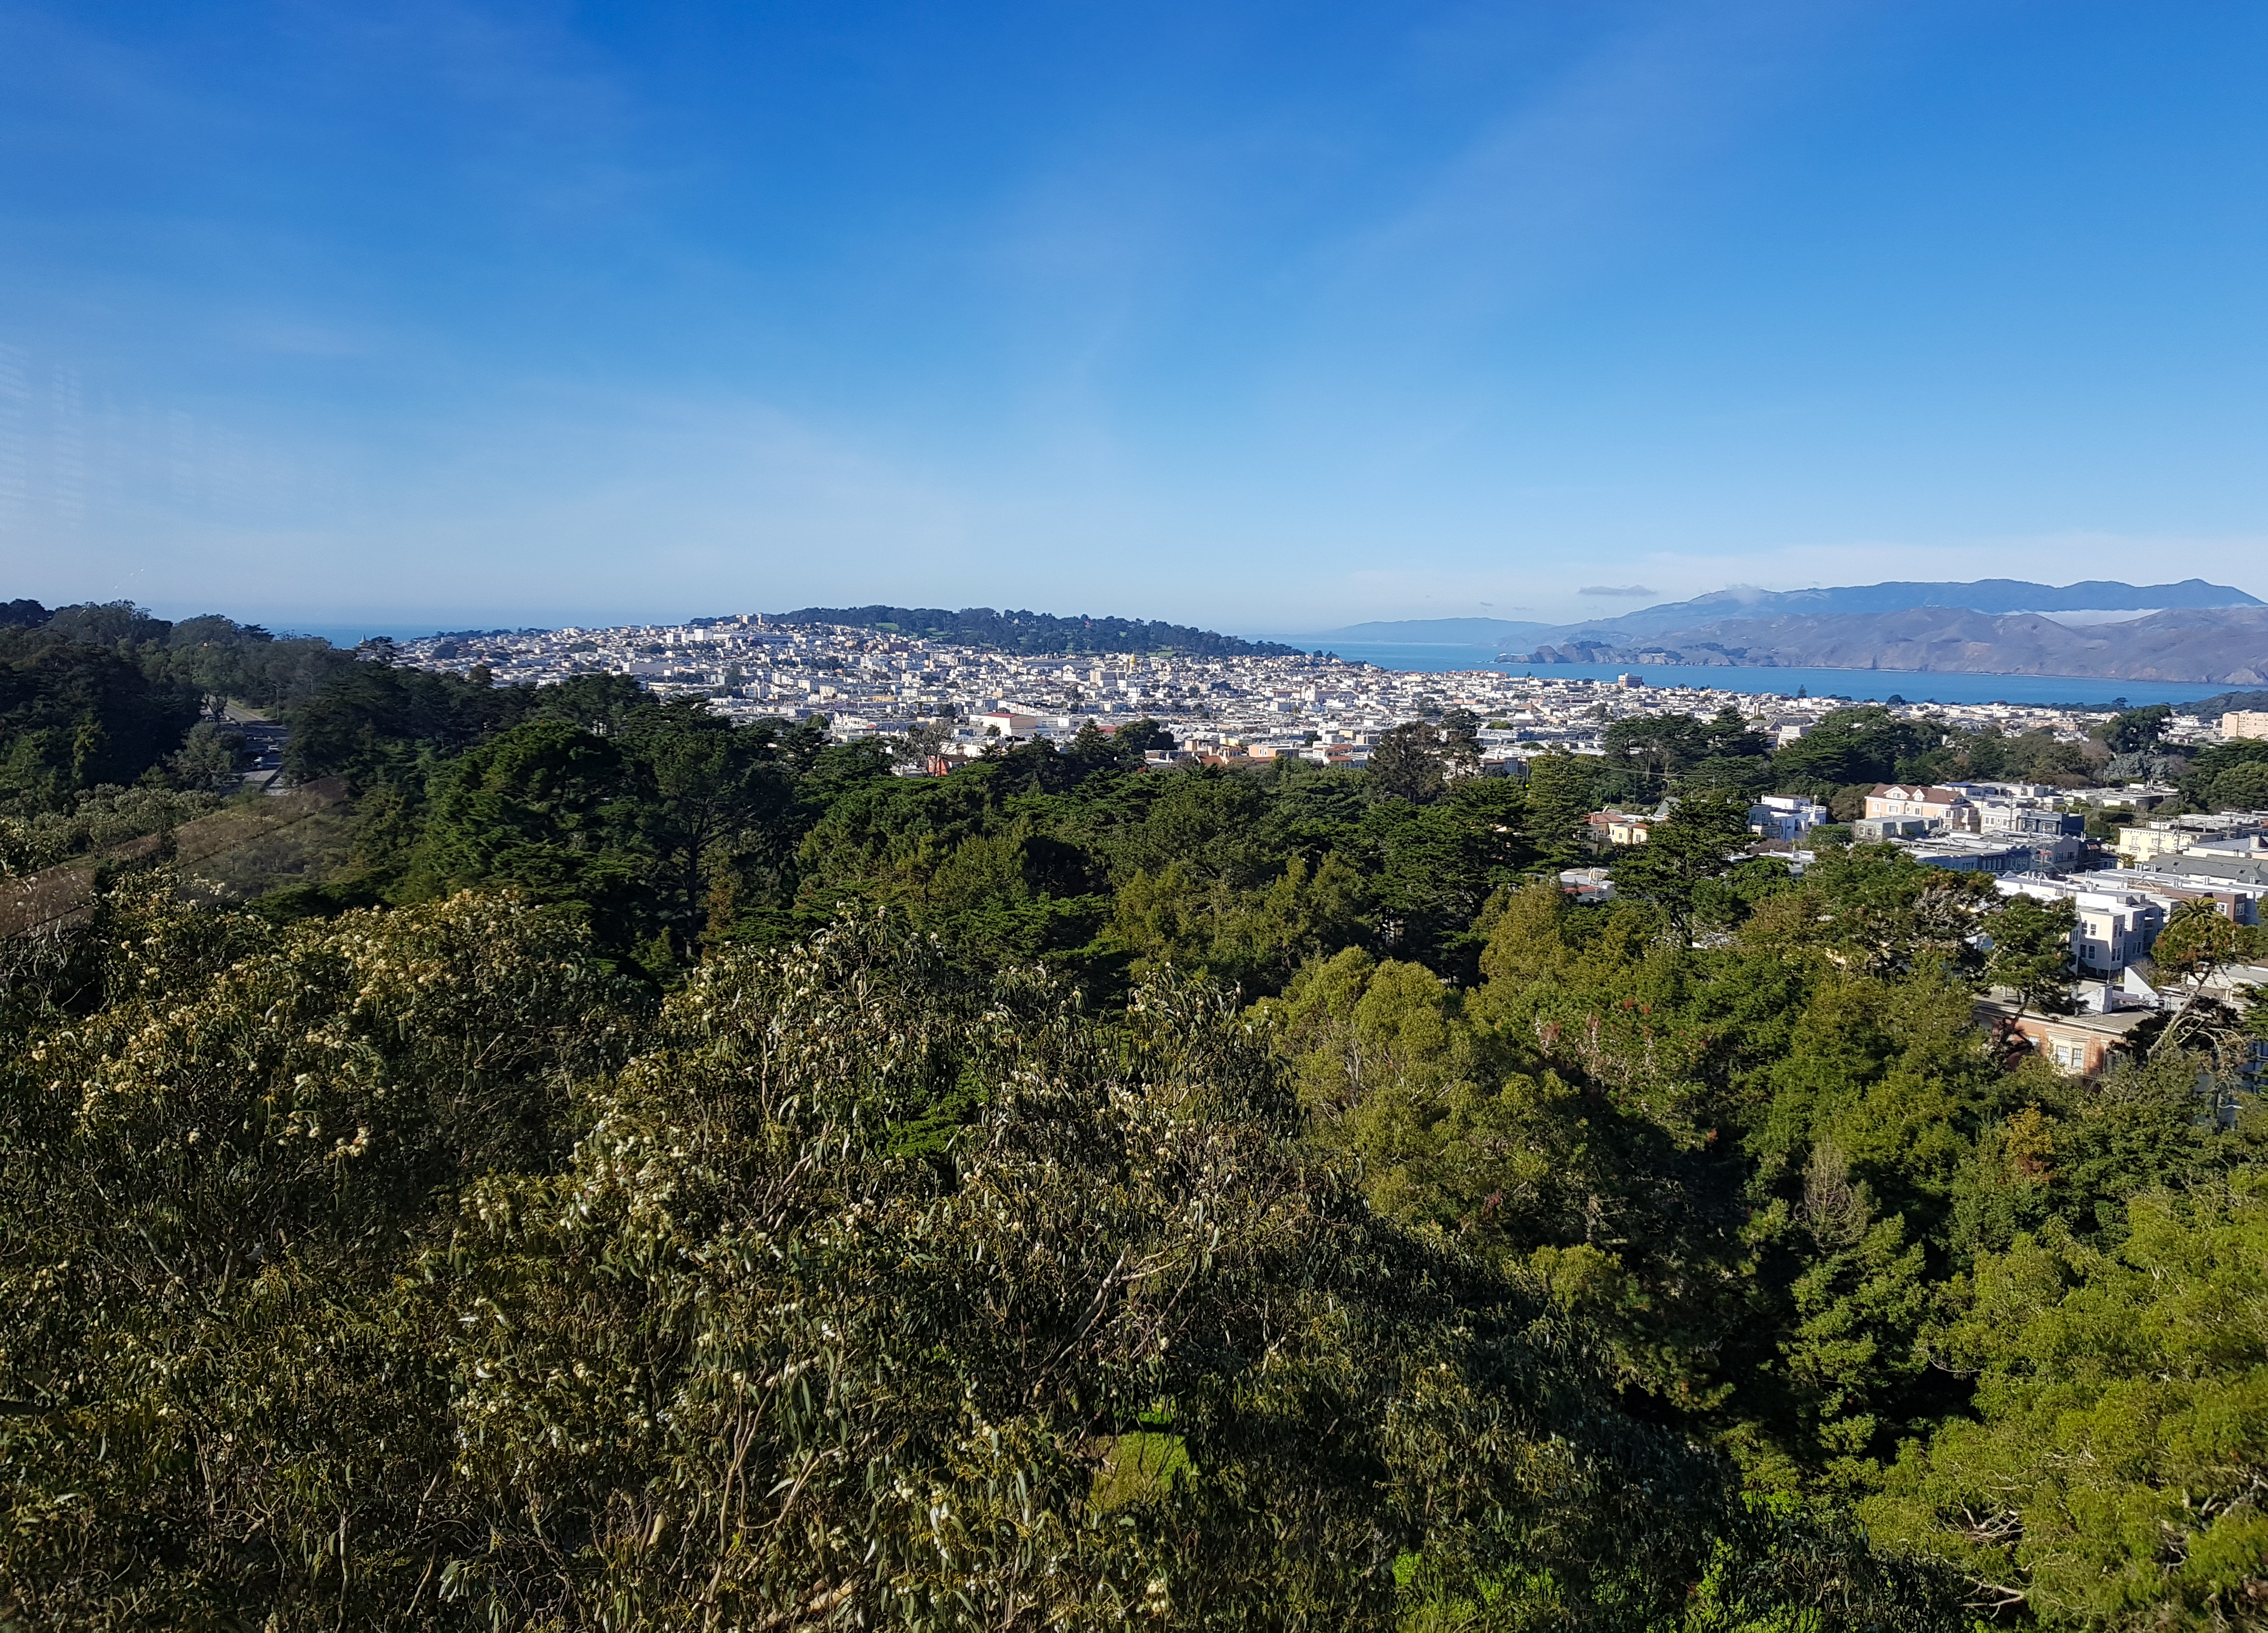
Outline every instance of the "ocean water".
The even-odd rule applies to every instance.
[[[1649,685],[1699,687],[1747,695],[1793,695],[1801,688],[1809,695],[1879,702],[1896,695],[1910,702],[1973,703],[1995,702],[2050,706],[2108,705],[2121,699],[2129,706],[2191,702],[2236,689],[2226,685],[2060,676],[2013,675],[1822,668],[1570,664],[1511,664],[1500,662],[1490,648],[1459,645],[1359,643],[1332,647],[1341,658],[1399,670],[1431,672],[1484,668],[1543,679],[1613,679],[1623,673],[1636,673]]]

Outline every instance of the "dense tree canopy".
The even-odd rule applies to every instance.
[[[200,710],[196,696],[186,688],[151,680],[140,665],[110,647],[34,630],[0,629],[0,739],[5,746],[0,762],[0,803],[24,815],[70,808],[77,796],[100,786],[132,783],[180,746]]]
[[[174,624],[126,601],[48,609],[33,600],[8,603],[0,618],[0,818],[67,817],[87,798],[112,798],[122,787],[142,782],[198,791],[229,787],[237,780],[236,744],[201,715],[225,700],[279,709],[314,697],[326,683],[354,667],[352,658],[316,639],[275,639],[268,631],[212,614]]]
[[[0,1604],[15,1627],[1194,1627],[1742,1630],[2263,1627],[2262,1139],[2242,1003],[2198,998],[2099,1077],[2067,1078],[1978,1018],[1981,996],[2067,1008],[2069,915],[1880,846],[1829,844],[1800,877],[1745,843],[1752,792],[1970,768],[2018,743],[1856,710],[1774,754],[1732,715],[1618,730],[1607,756],[1539,755],[1525,781],[1476,775],[1469,717],[1410,722],[1373,769],[1145,768],[1139,732],[1004,747],[944,777],[896,776],[888,745],[832,743],[822,721],[740,725],[610,677],[517,689],[356,661],[295,705],[291,764],[346,781],[352,854],[331,872],[230,907],[151,867],[103,877],[87,923],[0,947]],[[130,790],[28,792],[0,859],[14,871],[212,806],[165,770]],[[115,682],[118,699],[180,697],[150,666],[181,630],[97,607],[68,639],[37,623],[17,656]],[[1553,877],[1602,796],[1659,805],[1649,843],[1616,857],[1616,900],[1580,906]],[[2202,909],[2168,930],[2161,975],[2196,984],[2258,938]],[[25,681],[25,742],[50,695]]]
[[[2268,809],[2268,740],[2234,739],[2209,746],[2196,756],[2183,773],[2181,784],[2185,802],[2199,809]]]
[[[779,615],[781,622],[862,628],[1001,651],[1031,653],[1139,653],[1173,651],[1193,656],[1284,654],[1297,649],[1160,622],[1085,615],[1064,616],[1022,610],[910,608],[879,605],[856,607],[808,607]]]

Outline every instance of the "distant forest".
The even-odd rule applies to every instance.
[[[2182,713],[2193,713],[2208,719],[2215,719],[2222,713],[2247,711],[2268,711],[2268,690],[2225,692],[2196,702],[2183,705]]]
[[[1300,649],[1168,623],[1109,617],[1062,616],[1021,610],[913,608],[873,606],[836,608],[811,607],[777,615],[779,622],[845,625],[1005,651],[1028,654],[1173,652],[1200,657],[1295,655]]]
[[[824,719],[741,725],[613,675],[505,688],[120,604],[27,615],[0,630],[0,907],[62,872],[83,892],[75,915],[0,940],[0,1615],[8,1629],[1042,1629],[1083,1628],[1786,1633],[2227,1629],[2268,1623],[2268,1134],[2251,1077],[2268,1009],[2198,997],[2099,1077],[2071,1077],[1978,1018],[1982,994],[2072,1008],[2071,915],[1827,828],[1805,872],[1747,851],[1753,796],[1810,791],[1846,818],[1872,782],[2007,776],[2073,785],[2119,766],[2163,768],[2198,806],[2268,802],[2268,743],[2166,751],[2163,710],[2130,710],[2083,746],[1849,708],[1776,747],[1737,714],[1616,722],[1602,756],[1540,754],[1524,780],[1478,774],[1478,718],[1454,710],[1388,732],[1366,769],[1145,766],[1153,724],[1007,747],[939,778],[908,744],[831,741]],[[194,864],[181,835],[285,802],[243,792],[227,702],[284,722],[285,769],[337,802],[254,856]],[[1670,805],[1599,903],[1561,890],[1607,802]],[[2157,976],[2176,988],[2268,948],[2203,903],[2160,937]]]

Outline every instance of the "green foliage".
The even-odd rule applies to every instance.
[[[1603,736],[1606,758],[1611,763],[1628,766],[1656,780],[1691,769],[1710,752],[1709,732],[1701,722],[1690,715],[1670,714],[1657,717],[1639,716],[1615,721]]]
[[[30,631],[0,627],[0,811],[24,816],[70,809],[80,794],[99,786],[132,784],[179,747],[200,710],[195,695],[186,688],[150,680],[131,657],[110,647],[70,639],[51,626]]]
[[[1746,853],[1751,796],[1813,787],[1845,809],[1874,779],[2092,763],[2071,747],[1852,710],[1772,756],[1734,712],[1616,726],[1608,758],[1540,754],[1525,783],[1468,775],[1476,722],[1454,711],[1400,729],[1372,770],[1145,769],[1148,725],[1007,747],[945,777],[893,776],[888,746],[833,743],[824,719],[739,726],[613,676],[516,690],[350,661],[298,695],[291,763],[350,778],[353,861],[241,913],[182,905],[174,881],[106,868],[92,923],[0,946],[0,1619],[18,1626],[940,1627],[1082,1625],[1720,1629],[2257,1627],[2259,1114],[2242,1072],[2264,1013],[2203,984],[2259,939],[2206,909],[2176,915],[2156,952],[2188,1002],[2094,1078],[2067,1078],[1979,1025],[1978,995],[2012,987],[2036,1011],[2067,1001],[2069,912],[1829,834],[1802,876]],[[67,754],[0,826],[0,863],[23,872],[211,809],[229,747],[218,728],[165,739],[144,783],[75,788]],[[261,650],[265,633],[111,606],[9,636],[15,656],[166,695],[168,654]],[[1648,845],[1612,854],[1618,899],[1580,906],[1552,879],[1602,798],[1667,800]],[[2225,744],[2198,757],[2211,779],[2268,763]],[[68,750],[108,753],[99,714]]]
[[[2043,903],[2026,895],[2016,895],[2005,901],[1992,916],[1990,935],[1992,945],[1985,965],[1988,979],[1995,985],[2016,990],[2025,1004],[2046,1014],[2068,1013],[2074,968],[2072,945],[2077,924],[2075,908],[2067,897]]]
[[[858,607],[808,607],[781,615],[780,622],[851,626],[1006,651],[1035,654],[1173,652],[1189,656],[1292,655],[1298,649],[1158,622],[1079,615],[1066,617],[1020,610],[916,608],[871,606]]]
[[[1978,1633],[1980,1623],[1961,1601],[1964,1596],[1956,1572],[1926,1553],[1881,1549],[1847,1521],[1783,1500],[1752,1495],[1721,1539],[1679,1625],[1683,1633]]]
[[[635,910],[627,900],[649,858],[637,822],[641,780],[619,746],[563,721],[546,720],[514,727],[466,754],[437,779],[431,794],[431,812],[412,864],[422,886],[438,894],[473,882],[511,886],[536,901],[586,903],[602,914],[605,937],[615,945],[635,935],[637,926],[622,918]]]
[[[355,656],[316,637],[275,636],[256,625],[242,625],[218,614],[206,614],[171,625],[161,638],[143,644],[139,652],[146,673],[213,698],[230,699],[262,710],[287,711],[314,695],[329,679],[355,665]]]
[[[860,922],[787,954],[744,953],[703,967],[652,1026],[543,911],[458,900],[285,931],[151,901],[112,903],[98,1010],[33,1022],[6,1101],[0,1367],[11,1409],[0,1434],[11,1522],[0,1537],[0,1586],[18,1625],[680,1625],[799,1616],[826,1625],[1033,1625],[1142,1615],[1181,1625],[1387,1626],[1404,1606],[1519,1578],[1504,1626],[1633,1626],[1680,1605],[1725,1512],[1715,1467],[1679,1437],[1615,1410],[1569,1326],[1439,1237],[1375,1218],[1349,1170],[1304,1143],[1299,1113],[1231,1005],[1168,982],[1106,1025],[1030,976],[971,981],[928,943]],[[972,1079],[956,1137],[909,1158],[899,1133]]]
[[[55,971],[18,1003],[0,1122],[6,1180],[0,1195],[0,1451],[11,1521],[0,1537],[0,1595],[17,1626],[231,1626],[246,1617],[376,1622],[432,1593],[433,1546],[475,1547],[475,1521],[431,1497],[453,1455],[446,1311],[420,1289],[414,1255],[436,1244],[450,1197],[481,1173],[556,1160],[566,1144],[570,1078],[603,1067],[622,1035],[628,999],[578,955],[572,929],[532,911],[468,900],[288,931],[150,897],[112,899],[86,946],[92,963]],[[90,1014],[57,1011],[92,989],[102,998]]]
[[[204,702],[232,699],[273,708],[312,696],[324,677],[352,665],[352,658],[314,638],[276,639],[265,630],[211,614],[173,624],[128,601],[65,607],[50,614],[34,602],[17,603],[19,614],[0,621],[0,805],[17,814],[65,811],[91,787],[167,779],[185,789],[225,792],[235,785],[240,742],[217,725],[198,720]]]
[[[1651,826],[1646,842],[1615,864],[1617,888],[1656,905],[1681,934],[1690,935],[1698,919],[1726,923],[1745,916],[1742,894],[1723,887],[1741,850],[1749,842],[1748,799],[1735,791],[1695,791],[1683,798],[1667,818]]]
[[[2206,746],[2198,754],[2181,781],[2183,804],[2192,808],[2209,810],[2218,805],[2218,785],[2220,779],[2268,762],[2268,742],[2257,739],[2232,739]]]
[[[1780,792],[1808,791],[1832,801],[1838,820],[1859,815],[1852,797],[1878,783],[1891,781],[1929,783],[1966,779],[2000,779],[2076,785],[2094,780],[2097,761],[2112,751],[2106,747],[2089,752],[2043,729],[2008,738],[1996,725],[1972,731],[1932,718],[1906,720],[1878,704],[1831,711],[1811,732],[1771,754],[1769,776]]]
[[[1530,761],[1527,784],[1533,838],[1545,855],[1556,860],[1571,859],[1576,853],[1576,841],[1586,816],[1598,808],[1606,768],[1592,758],[1555,751],[1537,756]]]
[[[114,647],[166,639],[173,626],[127,599],[107,603],[88,603],[58,608],[45,620],[41,633],[54,641]]]
[[[2200,809],[2268,810],[2268,743],[2240,740],[2213,745],[2201,753],[2182,780],[2184,801]]]
[[[2240,690],[2220,694],[2187,704],[2185,711],[2209,720],[2216,720],[2226,712],[2268,710],[2268,690]]]
[[[1426,804],[1440,797],[1447,785],[1441,732],[1422,722],[1410,722],[1384,733],[1373,747],[1368,768],[1369,787],[1378,797],[1400,798],[1414,804]]]
[[[359,786],[413,777],[425,761],[461,753],[496,732],[525,718],[534,702],[533,688],[494,688],[453,675],[360,661],[328,677],[316,695],[292,710],[284,769],[295,781],[343,775]]]
[[[2244,933],[2250,927],[2240,927],[2219,910],[2218,904],[2207,899],[2180,902],[2152,945],[2153,961],[2163,974],[2180,981],[2201,981],[2248,950],[2258,938]]]
[[[1155,876],[1138,871],[1117,893],[1113,926],[1121,942],[1134,954],[1133,973],[1139,976],[1170,967],[1220,978],[1249,991],[1278,989],[1305,959],[1359,937],[1367,895],[1359,874],[1334,850],[1314,870],[1297,852],[1290,857],[1281,876],[1263,888],[1239,890],[1222,876],[1202,881],[1178,858]]]
[[[1102,990],[1167,963],[1231,981],[1253,996],[1275,990],[1304,958],[1359,944],[1390,947],[1456,972],[1468,969],[1479,945],[1473,922],[1490,895],[1529,862],[1521,788],[1504,779],[1462,778],[1432,805],[1365,798],[1363,776],[1322,771],[1270,780],[1204,769],[1128,774],[1116,756],[1058,753],[1044,744],[1028,744],[943,779],[878,779],[850,788],[819,815],[798,851],[799,913],[829,913],[851,898],[897,905],[972,953],[1062,962]]]
[[[2144,753],[2159,743],[2175,712],[2169,705],[2158,704],[2121,711],[2093,732],[2114,755]]]
[[[1619,775],[1608,778],[1608,798],[1656,800],[1675,786],[1751,795],[1768,791],[1776,772],[1768,759],[1769,745],[1729,703],[1706,722],[1688,715],[1640,716],[1613,722],[1604,735],[1605,762]]]
[[[1904,1403],[1926,1363],[1914,1342],[1929,1304],[1924,1244],[1908,1241],[1904,1215],[1881,1213],[1864,1181],[1853,1181],[1847,1160],[1830,1136],[1814,1144],[1796,1208],[1751,1223],[1749,1239],[1761,1243],[1782,1237],[1774,1246],[1800,1254],[1802,1267],[1787,1285],[1790,1325],[1778,1349],[1789,1406],[1808,1446],[1834,1485],[1862,1487],[1874,1467],[1867,1458],[1883,1430],[1882,1414]],[[1800,1232],[1808,1240],[1789,1241],[1786,1235]]]
[[[2120,828],[2131,825],[2138,819],[2132,808],[2098,807],[2091,808],[2085,820],[2084,830],[2087,837],[2100,841],[2115,842]]]
[[[1953,1287],[1954,1314],[1932,1342],[1946,1362],[1975,1378],[1974,1417],[1960,1416],[1907,1446],[1866,1514],[1878,1533],[1923,1546],[1959,1563],[1982,1604],[2022,1607],[2043,1626],[2102,1629],[2257,1627],[2268,1592],[2268,1531],[2260,1472],[2268,1463],[2268,1212],[2250,1180],[2239,1185],[2138,1195],[2127,1205],[2124,1239],[2112,1250],[2088,1246],[2058,1226],[2022,1235]]]
[[[214,811],[220,802],[211,795],[141,784],[131,788],[98,787],[80,794],[67,810],[46,812],[33,817],[0,817],[0,874],[27,874],[88,853],[102,851],[147,835],[158,834]]]
[[[1149,750],[1171,751],[1176,747],[1174,739],[1161,725],[1145,717],[1120,725],[1111,738],[1111,744],[1118,752],[1116,757],[1122,769],[1139,769],[1140,762],[1133,757]]]
[[[219,794],[233,791],[241,784],[243,770],[247,763],[243,734],[206,719],[192,725],[180,747],[166,762],[173,782],[180,787]]]
[[[1860,783],[1878,783],[1900,778],[1902,763],[1915,761],[1940,747],[1942,731],[1898,717],[1881,705],[1866,705],[1829,712],[1808,734],[1780,748],[1772,757],[1772,771],[1787,785],[1815,790]]]

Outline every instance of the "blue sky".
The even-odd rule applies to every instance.
[[[1574,618],[1746,582],[1777,588],[1896,577],[2212,577],[2268,595],[2268,9],[2232,4],[1519,4],[815,5],[0,4],[0,592],[372,628],[642,620],[858,600],[1106,611],[1251,630],[1306,630],[1379,616]]]

